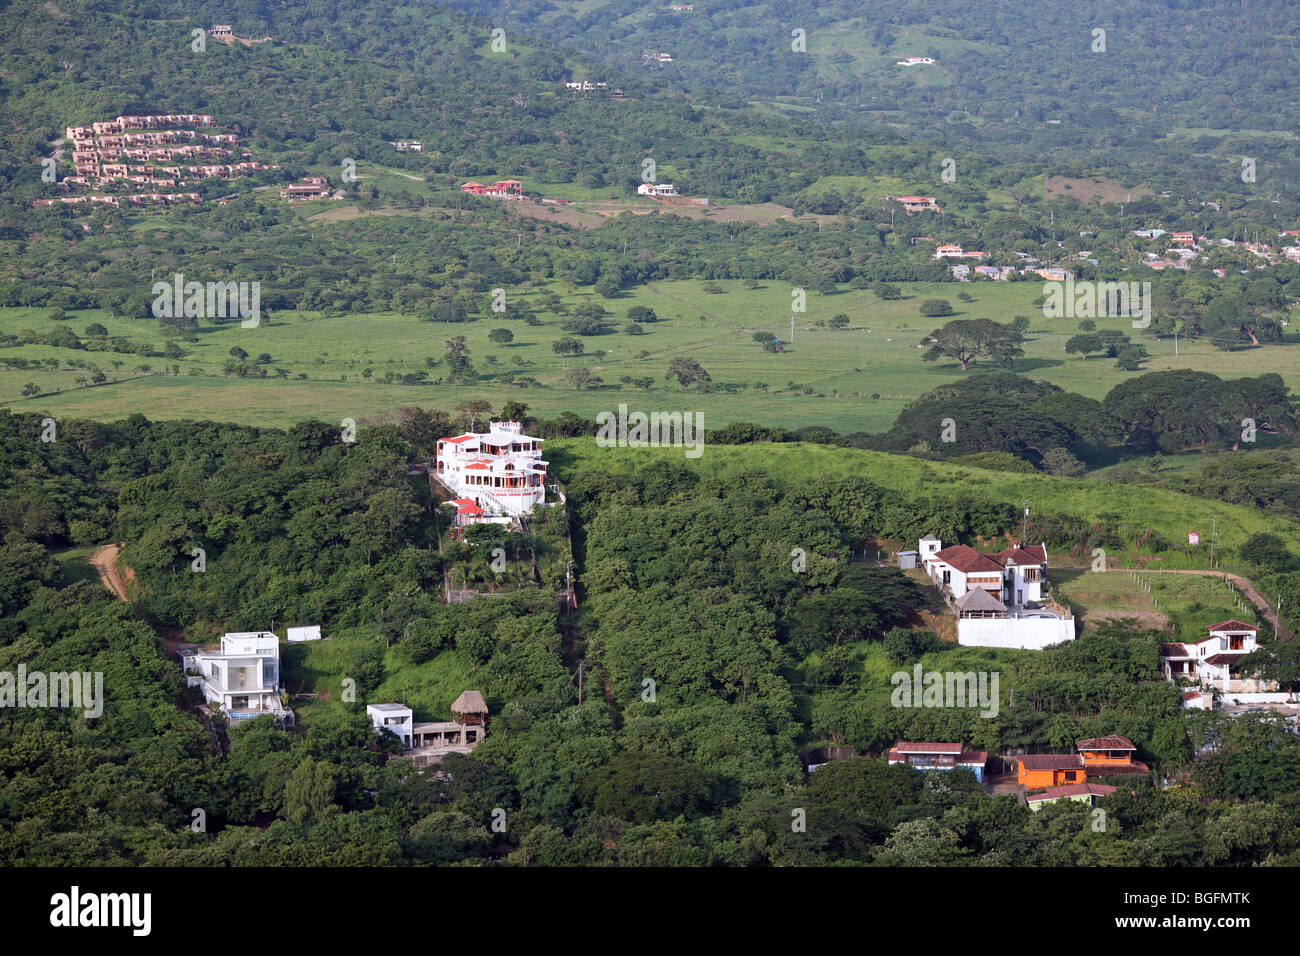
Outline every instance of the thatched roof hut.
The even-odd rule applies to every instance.
[[[450,708],[452,715],[463,723],[482,723],[488,714],[488,708],[482,694],[475,690],[466,690],[453,702]]]

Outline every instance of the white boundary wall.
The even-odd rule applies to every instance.
[[[965,646],[1009,648],[1016,649],[1038,649],[1075,639],[1075,620],[1051,618],[958,618],[958,645]]]

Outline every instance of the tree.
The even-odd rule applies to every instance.
[[[643,306],[637,306],[630,307],[627,313],[627,317],[634,322],[641,323],[651,323],[657,321],[658,317],[653,309]]]
[[[902,289],[898,284],[881,282],[876,284],[873,289],[874,294],[882,300],[900,300],[902,297]]]
[[[513,331],[507,328],[497,328],[490,331],[488,336],[489,340],[497,344],[507,344],[513,341],[514,335]]]
[[[1141,345],[1130,345],[1122,348],[1118,351],[1116,367],[1129,371],[1139,370],[1143,361],[1149,357],[1146,348]]]
[[[561,327],[564,331],[586,336],[595,335],[601,333],[605,327],[603,322],[598,318],[580,315],[576,315],[561,322]]]
[[[834,316],[829,320],[829,328],[834,329],[841,329],[845,328],[849,325],[850,319],[848,315],[842,313]]]
[[[1041,463],[1043,470],[1052,475],[1070,477],[1084,473],[1085,466],[1072,454],[1066,448],[1057,447],[1048,450],[1044,455]]]
[[[581,390],[593,385],[600,384],[603,380],[594,374],[591,369],[584,367],[576,367],[569,370],[567,376],[569,380],[573,385],[575,389]]]
[[[580,354],[584,351],[584,347],[581,342],[571,337],[563,337],[552,344],[552,349],[556,354],[563,355],[575,355]]]
[[[1083,359],[1087,358],[1088,354],[1101,352],[1105,350],[1105,343],[1097,334],[1080,334],[1071,337],[1065,344],[1065,351],[1069,354],[1080,354]]]
[[[243,349],[237,346],[230,348],[228,354],[240,362],[245,361],[248,357],[248,353]]]
[[[1015,358],[1023,356],[1023,350],[1019,347],[1020,335],[989,319],[956,320],[933,332],[921,342],[931,347],[923,356],[924,361],[934,361],[943,357],[955,358],[964,372],[972,362],[979,357],[988,357],[998,368],[1012,368]]]
[[[707,390],[711,383],[711,375],[694,359],[686,357],[677,357],[670,362],[665,378],[669,380],[676,379],[682,389],[685,390],[693,384],[699,384],[702,390]]]
[[[1282,571],[1291,563],[1292,556],[1282,538],[1269,532],[1260,532],[1250,536],[1239,548],[1238,552],[1243,560],[1266,568],[1271,571]]]
[[[646,333],[642,325],[632,322],[625,325],[623,329],[625,334],[634,335],[641,335]]]
[[[929,299],[922,302],[918,308],[921,315],[929,317],[941,317],[953,315],[954,311],[951,305],[947,300],[937,299]]]
[[[1008,327],[1014,331],[1021,334],[1025,333],[1030,327],[1030,319],[1026,316],[1016,315],[1008,326]]]
[[[620,290],[621,285],[619,279],[614,275],[610,273],[603,273],[594,286],[596,292],[604,298],[611,298],[617,296]]]
[[[293,823],[301,825],[323,819],[338,812],[340,808],[334,801],[336,783],[333,768],[325,761],[316,762],[310,756],[305,758],[296,766],[285,785],[284,798],[284,815]]]
[[[35,396],[40,394],[42,390],[38,384],[34,383],[27,383],[23,386],[21,394],[24,396]]]
[[[465,335],[458,335],[444,341],[445,352],[443,359],[449,370],[448,380],[454,384],[472,383],[478,379],[478,375],[469,357],[470,351],[466,344]]]
[[[1092,319],[1088,318],[1079,322],[1078,326],[1081,332],[1088,333],[1096,331],[1096,322]]]

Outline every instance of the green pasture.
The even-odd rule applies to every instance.
[[[304,418],[336,419],[381,415],[404,405],[450,408],[466,399],[526,400],[535,414],[550,416],[565,410],[587,415],[626,402],[651,409],[673,407],[701,411],[710,429],[738,419],[785,427],[823,425],[844,432],[887,430],[903,406],[924,392],[967,375],[954,362],[923,363],[920,340],[949,319],[925,318],[917,310],[924,298],[946,298],[960,317],[1007,321],[1020,314],[1032,321],[1016,371],[1097,399],[1136,373],[1120,371],[1111,358],[1067,356],[1064,342],[1079,330],[1077,319],[1046,319],[1033,301],[1043,293],[1041,282],[906,284],[902,301],[882,301],[869,291],[844,288],[825,296],[809,290],[791,336],[791,285],[769,281],[750,291],[738,281],[719,282],[722,293],[707,293],[704,281],[680,280],[637,286],[608,299],[558,283],[507,292],[529,300],[549,288],[571,307],[594,298],[608,311],[605,333],[579,338],[587,350],[582,356],[556,356],[551,345],[570,334],[561,328],[562,316],[542,313],[538,326],[491,317],[458,324],[424,322],[409,314],[321,314],[278,311],[250,330],[233,321],[203,325],[194,343],[179,342],[186,354],[179,360],[33,345],[0,349],[0,359],[58,360],[58,368],[0,369],[0,406],[111,420],[138,412],[157,418],[208,418],[284,427]],[[1153,353],[1146,370],[1198,369],[1230,378],[1276,371],[1293,390],[1300,387],[1294,332],[1285,344],[1224,353],[1204,341],[1167,340],[1142,336],[1123,318],[1096,320],[1099,328],[1127,329]],[[47,332],[62,323],[79,335],[94,321],[110,333],[162,349],[166,336],[155,321],[115,318],[100,310],[77,312],[58,324],[42,309],[0,309],[0,333]],[[383,373],[426,371],[431,380],[445,375],[444,340],[463,334],[482,379],[472,386],[383,384]],[[683,394],[664,377],[670,359],[693,357],[712,375],[713,392]],[[232,347],[271,356],[267,379],[238,379],[222,372]],[[634,337],[622,331],[632,305],[649,306],[661,317]],[[577,392],[567,376],[575,365],[590,368],[603,382]],[[78,360],[98,365],[110,380],[101,386],[77,385],[89,372],[68,366]],[[773,332],[787,344],[784,353],[767,353],[751,337],[755,331]],[[501,378],[510,372],[535,378],[539,387],[507,385]],[[818,326],[840,313],[850,316],[848,329],[833,331]],[[487,335],[503,326],[514,333],[514,342],[497,346]],[[649,390],[618,381],[623,377],[652,379]],[[41,395],[22,396],[27,384],[40,386]]]

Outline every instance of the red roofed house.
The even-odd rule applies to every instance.
[[[493,422],[487,433],[470,433],[437,441],[435,475],[448,489],[482,509],[487,516],[508,518],[529,513],[535,505],[544,503],[547,462],[541,459],[541,439],[523,435],[519,422]]]
[[[901,203],[908,213],[931,210],[936,211],[941,211],[937,205],[934,197],[907,196],[905,197],[887,197]]]
[[[1260,680],[1253,675],[1243,673],[1240,667],[1241,659],[1258,648],[1256,627],[1236,620],[1229,620],[1206,626],[1209,635],[1194,642],[1167,642],[1159,644],[1159,655],[1166,678],[1177,683],[1181,680],[1191,681],[1204,691],[1215,689],[1224,694],[1259,695],[1273,695],[1277,690],[1276,682]],[[1191,698],[1185,698],[1185,706],[1205,706],[1203,697],[1187,703]],[[1287,695],[1281,694],[1278,699],[1285,699]]]
[[[960,768],[970,769],[979,781],[983,782],[984,770],[987,759],[987,752],[965,751],[961,743],[910,742],[900,741],[888,753],[888,764],[904,764],[916,770],[950,770]]]
[[[1037,754],[1017,757],[1017,783],[1031,789],[1086,782],[1086,774],[1083,758],[1078,754]]]
[[[918,542],[922,566],[957,615],[959,643],[965,646],[992,646],[1037,649],[1074,638],[1074,618],[1067,609],[1050,604],[1046,591],[1048,558],[1045,542],[1038,545],[1015,544],[996,553],[984,553],[964,544],[943,548],[940,540],[929,534]]]
[[[1144,763],[1131,759],[1136,749],[1130,739],[1117,735],[1076,741],[1077,754],[1047,754],[1025,755],[1017,758],[1017,782],[1031,789],[1086,783],[1087,777],[1106,777],[1147,774],[1150,770]]]

